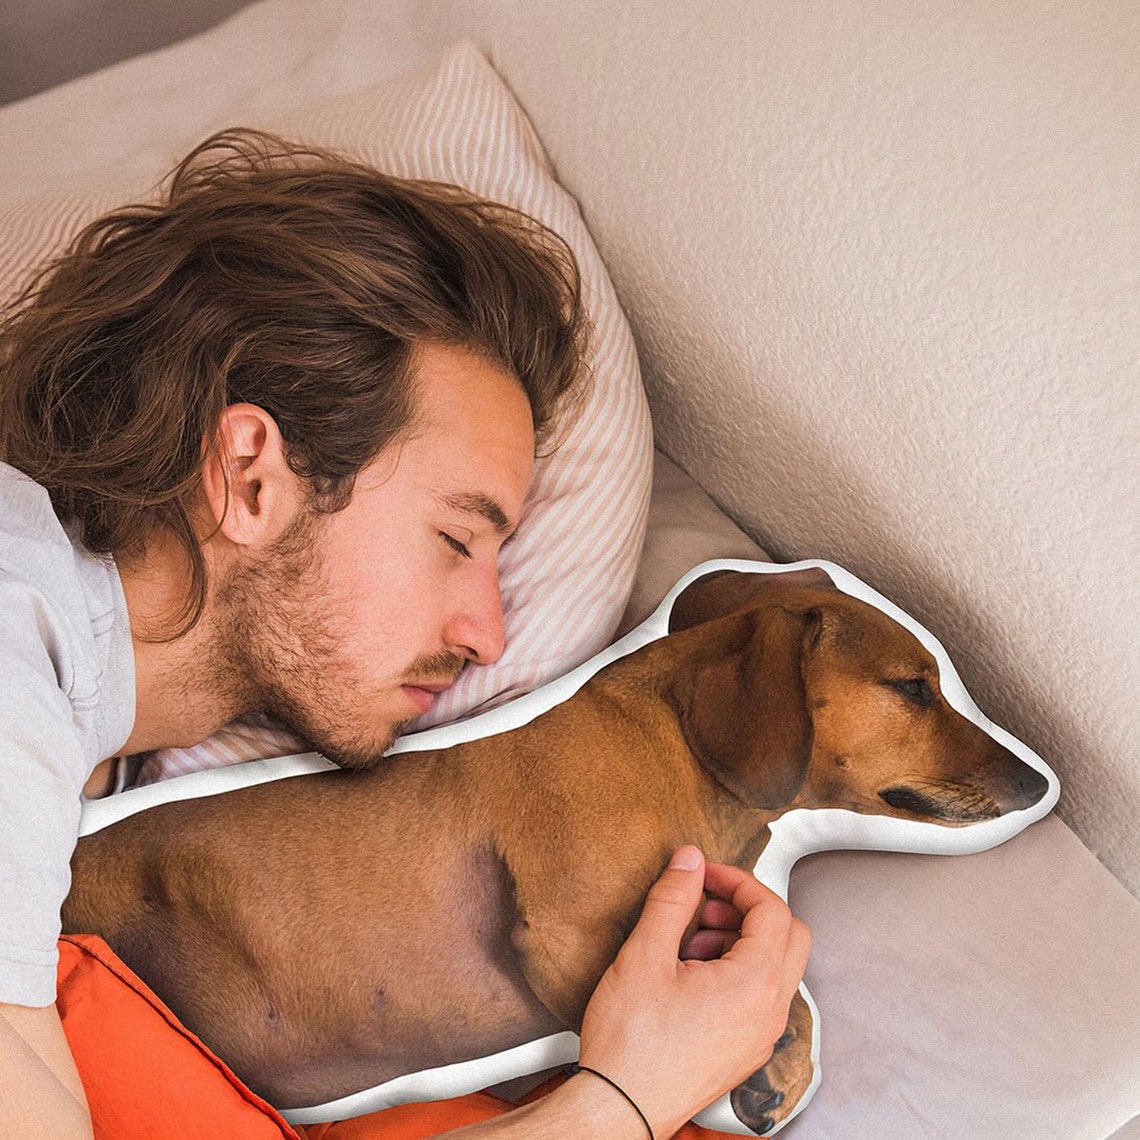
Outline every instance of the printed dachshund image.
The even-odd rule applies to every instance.
[[[693,582],[673,605],[669,634],[602,668],[575,695],[522,727],[443,750],[397,753],[367,772],[329,771],[153,807],[79,841],[63,929],[100,935],[245,1082],[280,1108],[320,1104],[407,1073],[486,1055],[580,1024],[587,1000],[639,914],[645,895],[677,846],[694,842],[712,859],[752,869],[769,838],[769,824],[790,809],[826,807],[963,826],[1033,805],[1045,795],[1048,781],[945,702],[935,660],[916,638],[879,609],[837,590],[822,572],[774,574],[724,572]],[[786,1031],[767,1066],[731,1095],[732,1108],[746,1126],[763,1133],[790,1116],[811,1081],[811,1013],[797,996]]]

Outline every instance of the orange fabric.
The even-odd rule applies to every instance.
[[[232,1137],[247,1140],[298,1140],[298,1134],[265,1102],[244,1086],[237,1077],[176,1019],[145,984],[118,959],[103,940],[93,935],[64,936],[59,943],[57,1007],[88,1098],[96,1140],[184,1140],[188,1136]]]
[[[193,1135],[219,1140],[420,1140],[510,1112],[512,1104],[485,1092],[437,1102],[403,1105],[349,1120],[293,1129],[270,1105],[244,1086],[232,1071],[179,1022],[151,990],[96,935],[68,935],[59,940],[57,1007],[87,1095],[97,1140],[182,1140]],[[677,1140],[731,1140],[729,1134],[711,1131],[689,1123],[677,1136]],[[560,1083],[557,1077],[523,1099],[535,1100]]]

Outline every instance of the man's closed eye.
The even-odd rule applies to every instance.
[[[466,559],[472,558],[472,554],[469,548],[462,542],[446,532],[440,531],[440,536],[451,549]]]

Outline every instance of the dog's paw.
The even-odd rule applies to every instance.
[[[813,1025],[811,1011],[801,994],[797,992],[791,1006],[787,1028],[776,1044],[768,1063],[730,1093],[731,1107],[739,1120],[758,1135],[766,1135],[791,1116],[812,1083],[813,1076],[812,1051]]]

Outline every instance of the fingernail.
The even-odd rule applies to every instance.
[[[672,869],[691,871],[699,868],[703,860],[703,856],[699,849],[691,845],[686,845],[678,849],[673,856],[669,866]]]

